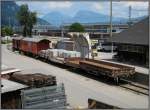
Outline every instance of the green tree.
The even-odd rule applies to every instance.
[[[27,25],[29,14],[29,12],[28,5],[24,4],[25,5],[22,5],[21,4],[20,9],[17,14],[17,17],[21,26],[23,26],[23,36],[27,36]]]
[[[4,26],[2,29],[1,27],[1,36],[5,36],[6,34]]]
[[[13,35],[13,29],[10,27],[2,27],[1,30],[1,35],[4,36],[9,36]]]
[[[36,14],[35,12],[29,12],[28,25],[28,35],[31,36],[32,34],[33,25],[36,24],[37,21]]]
[[[79,23],[74,23],[69,27],[69,31],[72,32],[84,32],[85,31],[83,26]]]
[[[37,21],[36,18],[37,20],[36,13],[35,12],[31,12],[28,8],[28,5],[24,4],[25,5],[21,5],[20,8],[20,9],[17,14],[17,19],[18,17],[19,22],[23,28],[23,36],[31,35],[30,36],[32,35],[32,30],[33,26],[36,22]]]

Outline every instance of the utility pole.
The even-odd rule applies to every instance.
[[[131,20],[131,12],[132,8],[133,7],[129,6],[129,23]]]
[[[61,30],[61,36],[64,41],[64,37],[63,28],[63,23],[62,21]]]
[[[10,22],[10,16],[8,17],[9,21],[9,27],[11,27]]]
[[[130,27],[132,23],[131,18],[132,13],[131,15],[132,8],[133,7],[129,6],[129,20],[128,24]]]
[[[111,51],[113,54],[113,48],[112,35],[112,0],[110,0],[110,36],[112,45],[111,47]]]

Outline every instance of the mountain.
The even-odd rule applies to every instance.
[[[63,23],[72,23],[76,22],[83,23],[88,23],[103,22],[109,22],[110,20],[109,21],[109,17],[108,15],[104,15],[99,13],[94,12],[85,10],[81,10],[79,11],[75,14],[76,15],[72,17],[68,16],[56,11],[52,12],[49,13],[44,16],[43,19],[56,26],[60,26]],[[127,20],[123,18],[115,17],[113,17],[113,22],[126,22]]]
[[[83,22],[87,23],[85,22],[91,22],[89,23],[94,22],[99,22],[99,21],[103,22],[110,19],[109,18],[107,15],[104,15],[90,11],[81,10],[83,11],[78,11],[74,17],[73,18],[76,22],[80,22],[85,23]]]
[[[19,25],[19,24],[16,18],[16,15],[19,9],[19,7],[15,2],[11,1],[1,1],[1,26],[10,26],[8,25],[13,26]]]
[[[19,26],[19,23],[16,17],[17,13],[18,12],[20,7],[13,1],[1,1],[1,26],[10,26],[8,25],[13,26]],[[44,25],[50,25],[50,23],[40,18],[37,18],[37,24]]]
[[[73,19],[71,17],[61,13],[57,11],[52,11],[54,12],[51,12],[47,14],[43,17],[41,18],[47,21],[55,26],[59,26],[63,23],[67,21],[71,21]]]
[[[61,26],[62,23],[72,23],[76,22],[83,23],[88,23],[105,22],[109,22],[109,16],[107,15],[105,15],[91,11],[85,10],[80,10],[74,15],[76,16],[71,17],[68,15],[62,14],[62,13],[57,11],[53,11],[45,15],[44,17],[40,18],[37,19],[37,24],[44,25],[48,25],[50,24],[57,27]],[[1,1],[1,26],[10,26],[8,25],[15,26],[19,26],[19,23],[17,19],[16,20],[16,15],[19,10],[20,7],[13,1]],[[128,21],[128,19],[120,18],[122,17],[113,17],[113,23],[123,23]],[[133,21],[136,21],[140,19],[141,18],[138,18]]]
[[[78,11],[74,17],[73,19],[77,22],[85,23],[89,23],[102,22],[109,22],[110,20],[110,16],[98,13],[90,11],[84,10],[80,10],[82,11]],[[126,19],[118,17],[113,17],[112,20],[114,22],[122,22],[126,21]]]
[[[45,20],[41,19],[42,18],[37,18],[37,22],[36,25],[52,25],[50,23]]]

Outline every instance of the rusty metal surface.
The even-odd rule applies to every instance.
[[[25,38],[21,40],[20,42],[20,46],[21,48],[20,47],[21,51],[22,51],[30,53],[37,55],[39,52],[39,51],[44,50],[49,48],[49,45],[50,41],[45,39],[41,39],[43,40],[36,38]]]
[[[14,39],[13,37],[12,43],[13,45],[11,46],[15,49],[20,49],[20,42],[22,38],[23,40],[23,37],[15,37]]]
[[[80,64],[79,63],[81,59],[82,58],[67,58],[65,59],[65,63],[68,67],[69,66],[76,68],[80,68]]]
[[[83,61],[80,61],[81,64],[87,64],[93,66],[95,66],[99,68],[103,68],[113,70],[118,70],[119,68],[105,64],[98,63],[94,62],[86,61],[87,60]]]

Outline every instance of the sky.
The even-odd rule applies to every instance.
[[[109,9],[110,4],[109,2],[99,1],[87,1],[89,2],[81,1],[56,1],[58,2],[52,1],[23,1],[25,2],[17,1],[19,2],[15,2],[19,5],[24,4],[28,4],[29,8],[31,11],[35,11],[37,12],[39,17],[43,17],[46,14],[51,12],[56,11],[60,12],[69,16],[73,16],[80,10],[86,10],[95,12],[103,14],[108,15],[110,14]],[[129,6],[133,7],[132,8],[131,14],[132,16],[130,17],[139,17],[145,15],[147,15],[148,6],[148,2],[131,2],[128,1],[124,2],[113,2],[113,16],[119,17],[128,18],[129,14]]]

